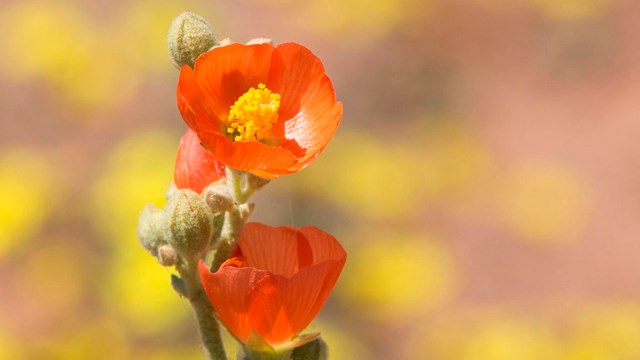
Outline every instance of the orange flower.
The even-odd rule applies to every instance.
[[[336,101],[334,89],[320,60],[306,48],[294,43],[286,43],[275,47],[269,44],[248,45],[234,44],[215,48],[198,56],[193,69],[186,65],[182,67],[177,90],[178,107],[186,124],[197,133],[205,147],[212,152],[216,159],[229,167],[250,172],[258,176],[270,179],[299,171],[311,163],[325,147],[335,132],[342,116],[342,104]]]
[[[196,133],[190,129],[187,129],[180,142],[178,149],[174,172],[174,181],[178,189],[188,188],[200,194],[206,186],[224,177],[225,175],[225,169],[223,164],[215,160],[212,154],[203,147],[201,145]]]
[[[280,348],[306,327],[315,317],[326,301],[338,278],[346,260],[346,253],[339,243],[330,235],[314,227],[303,227],[299,229],[288,227],[272,227],[257,223],[247,223],[243,229],[238,241],[238,249],[235,255],[224,263],[217,272],[211,273],[204,263],[199,263],[199,271],[205,291],[220,319],[232,334],[245,344],[252,334],[257,335],[273,348]]]

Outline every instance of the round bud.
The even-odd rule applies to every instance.
[[[195,61],[198,56],[216,45],[216,42],[212,27],[204,18],[186,10],[173,20],[170,26],[167,37],[167,41],[170,58],[173,64],[179,68],[185,65],[194,66]]]
[[[166,238],[167,222],[163,211],[148,203],[143,210],[139,219],[137,231],[139,240],[145,249],[155,256],[157,256],[158,247],[167,243]]]
[[[159,263],[163,266],[169,267],[175,265],[178,257],[176,250],[169,244],[165,244],[158,248],[158,259]]]
[[[219,213],[228,211],[232,210],[235,205],[232,197],[229,192],[229,189],[222,183],[215,183],[207,187],[204,191],[204,197],[207,204],[210,208],[213,213]]]
[[[166,211],[168,219],[168,233],[167,240],[180,255],[186,258],[193,258],[199,256],[208,247],[213,229],[213,215],[207,204],[198,194],[191,190],[187,189],[177,189],[167,204]]]

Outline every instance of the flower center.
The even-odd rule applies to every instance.
[[[252,87],[245,93],[239,97],[231,107],[227,121],[228,125],[227,129],[227,133],[233,136],[234,141],[259,141],[268,137],[273,125],[278,120],[278,112],[280,105],[280,94],[272,93],[264,84],[260,83],[257,89]]]

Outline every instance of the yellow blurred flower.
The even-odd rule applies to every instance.
[[[32,340],[29,346],[32,358],[41,358],[61,360],[73,360],[86,358],[88,357],[95,360],[124,359],[131,359],[128,341],[124,330],[116,323],[110,320],[100,319],[91,319],[91,321],[86,321],[83,325],[71,329],[59,330],[57,333],[50,337],[40,339]]]
[[[498,319],[493,321],[489,321],[474,332],[468,340],[462,346],[461,360],[536,360],[543,359],[548,360],[559,359],[559,349],[551,333],[546,329],[522,322]]]
[[[187,300],[181,298],[171,287],[171,271],[159,265],[157,261],[132,240],[126,251],[121,250],[119,254],[109,266],[109,271],[103,290],[104,307],[115,311],[121,315],[126,323],[137,333],[149,334],[163,332],[186,320],[190,314],[190,308]]]
[[[110,242],[128,246],[135,242],[138,217],[144,206],[148,203],[161,207],[165,203],[164,194],[171,182],[179,137],[161,130],[156,130],[126,138],[108,154],[103,172],[95,185],[90,206],[95,216],[93,217],[100,231],[105,234]]]
[[[465,206],[469,199],[471,191],[477,191],[477,186],[493,172],[495,166],[493,158],[488,149],[477,139],[473,135],[470,130],[461,122],[447,119],[443,119],[414,132],[421,133],[420,141],[414,152],[419,155],[414,157],[413,167],[418,177],[416,184],[420,194],[429,202],[438,201],[442,202],[446,205],[458,205]]]
[[[0,64],[0,70],[3,74],[16,80],[43,80],[66,102],[82,110],[102,109],[118,105],[130,98],[144,76],[159,71],[170,72],[172,68],[168,60],[166,46],[166,32],[171,20],[183,9],[179,2],[167,2],[160,5],[156,2],[131,2],[131,8],[124,8],[120,23],[102,25],[83,12],[64,2],[51,2],[39,0],[29,0],[14,3],[0,11],[0,43],[4,44],[0,50],[3,60]]]
[[[73,97],[74,93],[82,95],[82,90],[90,91],[92,87],[90,78],[85,77],[87,71],[94,71],[94,51],[100,46],[96,30],[92,28],[84,15],[71,7],[61,2],[24,1],[15,3],[0,12],[0,40],[3,44],[2,53],[3,60],[0,64],[5,75],[22,79],[45,79],[65,96]],[[79,85],[82,89],[76,89]]]
[[[576,20],[593,17],[602,14],[608,5],[610,5],[611,0],[564,0],[560,1],[552,0],[526,0],[547,15],[562,20]]]
[[[24,352],[20,350],[17,339],[14,338],[10,332],[0,327],[0,359],[21,359],[25,358]]]
[[[521,165],[505,176],[503,187],[502,207],[508,226],[525,240],[541,244],[557,244],[575,240],[583,231],[592,208],[592,201],[589,195],[588,189],[583,180],[576,174],[562,167],[543,164],[530,163]]]
[[[349,258],[341,279],[338,284],[338,293],[356,304],[360,310],[373,317],[385,319],[391,321],[429,311],[451,299],[456,289],[455,271],[452,257],[446,248],[430,235],[422,234],[405,235],[394,232],[367,232],[343,237],[353,239],[356,243],[348,250]]]
[[[520,7],[522,4],[527,5],[547,16],[559,21],[571,21],[582,20],[592,18],[605,13],[607,8],[612,2],[612,0],[563,0],[559,1],[555,0],[473,0],[474,3],[485,8],[498,12]]]
[[[90,206],[97,226],[115,250],[114,260],[109,269],[107,284],[104,290],[105,307],[112,308],[124,315],[137,330],[143,332],[161,331],[167,326],[183,319],[188,312],[188,307],[171,288],[169,271],[161,266],[142,248],[137,239],[137,222],[144,205],[150,202],[161,207],[164,202],[164,194],[171,180],[177,145],[179,137],[160,131],[156,131],[132,136],[124,140],[109,154],[104,172],[96,184]]]
[[[368,136],[362,133],[343,131],[338,132],[327,149],[312,166],[299,174],[297,183],[303,191],[324,196],[354,213],[386,218],[392,216],[401,216],[418,207],[421,203],[415,199],[418,178],[411,175],[415,165],[409,150]]]
[[[429,354],[428,358],[443,360],[561,360],[560,346],[554,338],[551,329],[543,325],[530,320],[520,318],[517,314],[508,314],[508,310],[474,310],[469,313],[465,313],[458,316],[450,315],[429,323],[422,334],[418,334],[410,343],[410,354],[415,354],[409,358],[427,358],[424,354]]]
[[[327,344],[331,360],[372,359],[373,355],[366,345],[357,340],[356,334],[350,333],[336,324],[331,323],[327,320],[323,320],[321,315],[319,319],[314,321],[304,333],[320,332],[323,341]]]
[[[132,1],[119,18],[118,22],[114,27],[115,31],[109,32],[112,39],[112,50],[125,59],[130,67],[128,73],[136,71],[158,71],[165,72],[174,71],[173,67],[169,61],[166,36],[172,20],[186,9],[182,1],[175,0],[159,2],[152,0]],[[190,3],[189,10],[198,12]]]
[[[43,158],[30,151],[16,149],[0,151],[0,204],[0,259],[15,246],[28,237],[38,231],[46,217],[50,212],[57,196],[53,191],[56,181],[56,175]]]
[[[447,122],[407,131],[422,134],[415,142],[395,143],[387,139],[376,138],[361,132],[349,131],[344,129],[337,133],[332,142],[315,164],[299,174],[296,184],[305,192],[323,196],[355,214],[389,219],[394,217],[403,219],[420,209],[435,203],[446,206],[471,207],[472,194],[480,192],[487,193],[479,189],[495,168],[493,158],[487,149],[471,135],[468,129],[457,123]]]
[[[385,34],[395,28],[401,23],[414,20],[420,22],[428,21],[427,16],[437,1],[428,0],[308,0],[304,5],[305,16],[299,16],[298,19],[304,19],[302,25],[317,31],[321,31],[342,36],[355,36],[361,38],[374,39]]]
[[[95,33],[90,32],[90,27],[83,15],[68,5],[60,2],[23,1],[4,8],[0,13],[0,26],[3,45],[2,51],[4,71],[11,76],[45,76],[52,80],[63,81],[67,78],[76,76],[79,66],[87,65],[91,59],[92,44],[95,40]]]
[[[41,240],[25,262],[21,263],[21,268],[17,275],[20,286],[19,292],[28,298],[26,305],[36,307],[35,313],[43,312],[47,317],[59,320],[58,315],[74,311],[82,302],[90,282],[87,260],[87,254],[78,248],[70,244],[68,239],[57,237],[48,237]],[[70,324],[69,322],[62,325],[61,329]]]
[[[636,359],[640,358],[640,308],[636,305],[614,304],[607,304],[599,306],[591,306],[581,311],[575,324],[575,328],[571,337],[565,357],[566,360],[603,360]]]

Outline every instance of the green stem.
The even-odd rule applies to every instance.
[[[246,179],[246,173],[231,168],[227,168],[227,179],[229,188],[233,190],[233,197],[236,204],[234,209],[225,213],[224,223],[220,235],[218,248],[215,254],[214,259],[210,268],[212,272],[217,271],[220,266],[231,256],[235,248],[237,239],[244,225],[251,212],[241,211],[241,207],[245,207],[249,197],[252,193],[252,189],[247,188]]]
[[[206,357],[209,360],[225,360],[227,359],[220,333],[220,328],[217,319],[213,316],[214,310],[206,296],[199,296],[198,298],[190,300],[191,304],[195,311],[198,321],[202,341]]]
[[[207,360],[227,360],[221,336],[219,323],[215,317],[215,313],[205,293],[199,278],[197,267],[197,261],[193,260],[181,264],[176,267],[184,283],[189,301],[194,309],[198,322],[202,342]]]
[[[220,327],[215,315],[215,311],[211,305],[205,293],[200,280],[197,268],[198,259],[186,259],[183,263],[176,267],[183,280],[189,299],[198,319],[199,329],[207,360],[227,360],[220,334]],[[243,226],[250,214],[250,211],[242,211],[242,206],[247,207],[246,203],[251,193],[251,189],[247,189],[245,173],[228,168],[227,176],[228,186],[232,189],[236,207],[231,211],[225,212],[224,223],[219,238],[219,244],[211,268],[213,272],[217,271],[221,264],[230,257],[235,248],[237,239]]]

